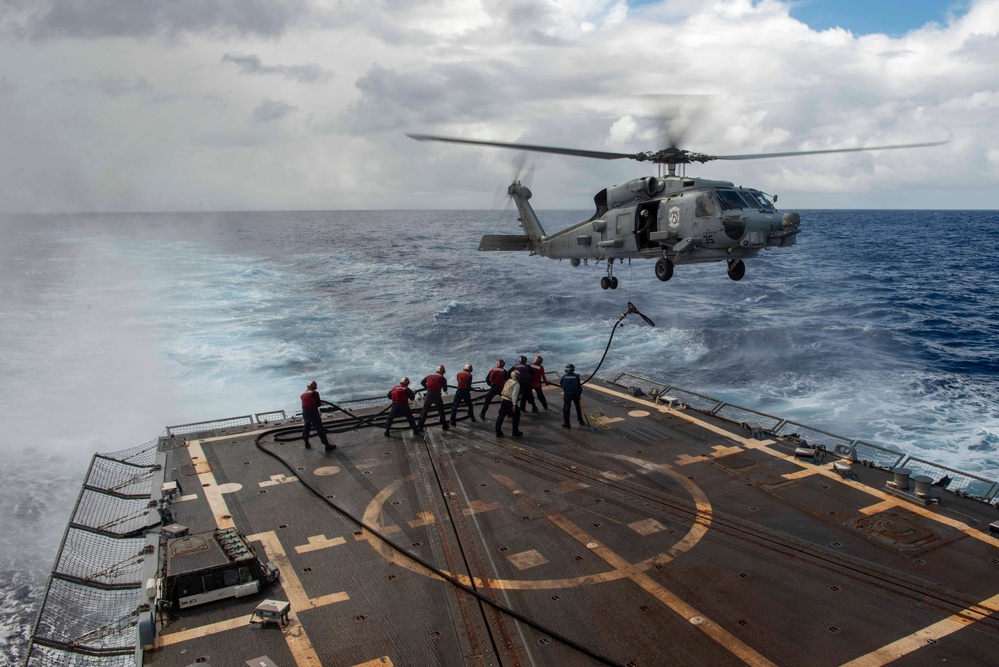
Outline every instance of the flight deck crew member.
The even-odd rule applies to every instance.
[[[582,385],[579,377],[575,372],[575,368],[573,364],[567,364],[565,368],[565,372],[560,380],[560,384],[563,390],[563,427],[570,428],[570,405],[575,404],[579,425],[585,425],[580,403],[580,399],[582,391]]]
[[[415,393],[409,388],[410,380],[408,377],[403,377],[400,381],[399,385],[394,388],[387,394],[392,403],[389,413],[386,420],[384,436],[391,437],[390,431],[392,423],[397,416],[405,416],[415,435],[418,431],[417,425],[409,403],[411,400],[415,399]]]
[[[486,412],[493,399],[501,394],[504,385],[508,379],[508,375],[505,369],[505,360],[501,358],[496,361],[496,365],[487,375],[486,381],[489,387],[485,397],[483,406],[480,413],[480,417],[484,422],[486,419]]]
[[[317,383],[313,380],[307,385],[307,391],[301,395],[303,420],[304,424],[302,437],[305,448],[310,449],[309,437],[311,428],[315,428],[326,450],[335,449],[336,445],[329,443],[319,410],[319,405],[323,403],[317,390]]]
[[[425,426],[426,418],[432,405],[437,407],[439,411],[439,418],[442,429],[446,431],[449,427],[446,421],[445,410],[441,393],[447,391],[447,380],[444,374],[447,371],[443,365],[439,365],[434,374],[428,376],[421,380],[421,384],[426,390],[424,403],[419,420],[418,428],[422,429]]]
[[[548,383],[542,363],[544,359],[539,355],[534,358],[534,362],[530,365],[531,373],[531,378],[530,382],[531,390],[535,394],[545,410],[549,410],[547,402],[542,389],[543,385]],[[537,410],[535,405],[535,412]]]
[[[462,371],[457,374],[456,379],[456,389],[455,396],[451,404],[450,421],[451,426],[456,426],[456,417],[459,404],[463,404],[467,405],[469,418],[472,422],[476,421],[474,414],[474,408],[471,397],[472,375],[473,366],[469,363],[464,366]]]
[[[519,406],[521,410],[525,409],[528,402],[531,404],[533,412],[537,412],[537,407],[531,392],[531,369],[525,356],[521,355],[518,360],[518,364],[511,369],[511,375],[515,371],[519,374],[520,382]]]
[[[498,416],[495,425],[495,431],[496,437],[503,437],[502,424],[507,415],[512,415],[513,437],[520,437],[524,434],[519,430],[520,417],[521,411],[518,407],[518,402],[520,395],[521,388],[519,372],[513,369],[510,374],[510,378],[505,384],[501,393],[501,403]]]

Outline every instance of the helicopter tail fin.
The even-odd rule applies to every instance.
[[[484,235],[480,242],[478,251],[528,251],[534,254],[539,251],[545,233],[533,209],[528,202],[532,195],[531,190],[516,180],[509,186],[507,193],[516,204],[519,215],[518,219],[526,234],[520,235]]]
[[[508,187],[508,193],[513,200],[518,210],[520,223],[531,242],[531,250],[535,250],[545,236],[545,232],[529,201],[532,196],[531,190],[519,181],[515,181]]]

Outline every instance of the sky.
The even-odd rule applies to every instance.
[[[809,156],[691,165],[686,174],[752,186],[780,196],[779,208],[999,209],[999,0],[926,1],[688,0],[156,0],[0,0],[0,212],[53,212],[493,208],[516,171],[516,151],[412,141],[409,132],[630,153],[663,148],[671,138],[682,148],[720,156],[949,140],[945,146],[831,156]],[[652,173],[649,164],[534,154],[533,205],[540,209],[589,209],[598,189]]]

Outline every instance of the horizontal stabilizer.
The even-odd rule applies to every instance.
[[[480,241],[478,251],[530,251],[532,246],[530,237],[526,235],[484,235]]]

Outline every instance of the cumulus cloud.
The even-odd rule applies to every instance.
[[[326,70],[317,64],[312,63],[299,65],[264,65],[260,57],[255,54],[226,53],[222,58],[222,62],[230,62],[236,65],[240,73],[252,75],[275,75],[302,83],[317,83],[324,82],[332,78],[333,73]]]

